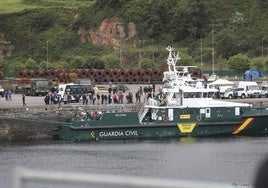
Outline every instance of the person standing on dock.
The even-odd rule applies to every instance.
[[[140,97],[141,99],[140,91],[138,91],[135,93],[136,103],[140,103]]]
[[[8,100],[11,101],[12,101],[12,94],[13,94],[11,90],[8,90],[7,96],[8,94]]]
[[[8,100],[8,94],[6,90],[5,92],[5,98],[7,102]]]
[[[25,94],[23,92],[22,97],[23,106],[26,106],[25,99]]]
[[[97,95],[97,105],[100,105],[100,96],[98,92]]]
[[[123,92],[120,92],[119,97],[119,103],[122,104],[123,104],[124,95]]]

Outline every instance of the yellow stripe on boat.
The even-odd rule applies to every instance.
[[[255,119],[253,118],[247,118],[233,133],[231,134],[237,134],[244,130],[245,128],[249,126],[249,124]]]

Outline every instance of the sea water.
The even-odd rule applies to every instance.
[[[0,182],[1,188],[9,188],[13,186],[13,179],[14,169],[19,166],[31,169],[58,172],[75,172],[79,173],[123,175],[139,177],[149,177],[165,179],[183,180],[228,183],[245,187],[251,186],[255,178],[256,172],[261,161],[268,156],[268,137],[221,137],[219,138],[184,138],[176,140],[124,141],[116,141],[87,143],[59,142],[50,141],[36,142],[8,142],[0,143]],[[25,182],[24,187],[61,187],[61,185],[42,184],[37,182]],[[62,187],[78,187],[76,186],[66,185]]]

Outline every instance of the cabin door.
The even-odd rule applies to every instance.
[[[173,121],[174,120],[173,113],[174,115],[173,110],[173,109],[168,109],[168,117],[169,121]]]
[[[151,119],[152,118],[154,120],[158,119],[157,118],[157,115],[158,109],[152,109]]]
[[[210,118],[211,116],[211,109],[210,108],[206,108],[206,113],[205,114],[206,118]]]
[[[239,107],[235,107],[235,115],[238,116],[240,115],[240,108]]]

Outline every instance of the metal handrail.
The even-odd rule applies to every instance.
[[[87,174],[66,172],[51,172],[47,171],[35,170],[23,168],[16,168],[14,175],[13,188],[21,188],[25,182],[34,181],[32,182],[55,183],[71,183],[84,184],[93,187],[101,186],[104,187],[115,187],[121,188],[130,187],[135,188],[133,187],[142,188],[232,188],[237,187],[236,185],[219,183],[207,182],[193,181],[179,180],[148,178],[128,176],[116,175]]]

